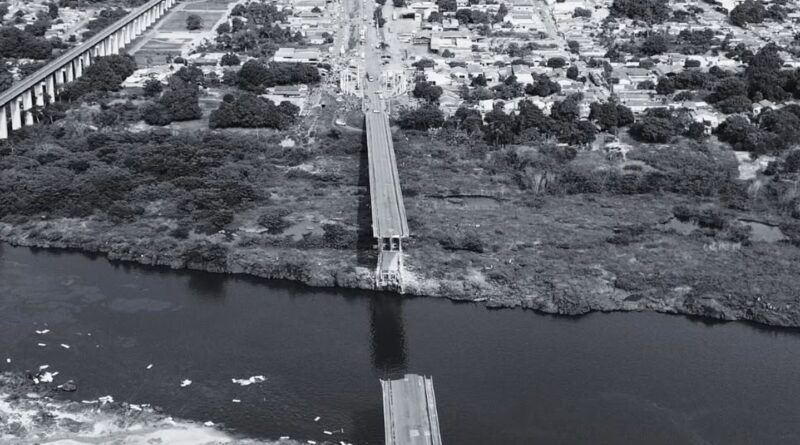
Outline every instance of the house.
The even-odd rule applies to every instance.
[[[765,99],[758,102],[753,103],[751,108],[754,115],[757,115],[766,110],[776,108],[774,103]]]
[[[538,16],[531,12],[519,12],[515,11],[506,15],[504,21],[510,23],[515,29],[527,31],[544,28],[542,22]]]
[[[439,33],[432,33],[431,37],[430,48],[433,51],[438,52],[446,49],[452,51],[471,51],[472,43],[471,35],[467,33],[458,31],[443,31]]]
[[[321,62],[321,55],[318,49],[285,48],[284,48],[279,48],[276,52],[272,61],[279,62],[315,63]]]
[[[455,66],[457,67],[452,68],[450,72],[451,76],[456,79],[466,79],[469,77],[467,69],[463,67]]]
[[[696,122],[702,123],[705,127],[704,132],[709,135],[725,118],[724,114],[710,110],[701,110],[699,111],[694,111],[690,113],[692,119]]]
[[[536,12],[536,8],[535,4],[533,0],[511,0],[510,2],[511,4],[507,6],[510,11],[515,12],[527,12],[531,13]]]
[[[310,12],[316,8],[321,11],[325,9],[326,5],[326,0],[298,0],[293,2],[292,9],[296,12]]]
[[[276,86],[272,89],[272,94],[285,97],[300,97],[304,95],[308,90],[308,85],[280,85]]]
[[[407,8],[412,10],[415,15],[415,20],[419,20],[423,21],[427,20],[432,12],[438,12],[439,8],[437,4],[433,2],[429,1],[422,1],[418,2],[415,2],[408,5]]]
[[[426,80],[438,86],[446,86],[452,84],[452,80],[448,71],[437,71],[433,68],[427,68],[423,71]]]
[[[458,20],[454,18],[446,18],[442,20],[442,29],[444,30],[453,31],[457,31],[459,28],[460,24]]]

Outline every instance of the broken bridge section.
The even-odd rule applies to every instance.
[[[402,379],[390,380],[381,380],[383,395],[383,402],[386,445],[441,445],[442,443],[432,378],[413,374],[407,374]]]
[[[409,236],[408,226],[388,118],[383,109],[383,101],[373,97],[375,109],[366,109],[365,114],[367,137],[370,190],[373,236],[378,242],[379,256],[376,271],[376,283],[379,288],[393,288],[402,291],[402,239]]]

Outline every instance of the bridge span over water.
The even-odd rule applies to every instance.
[[[117,54],[137,37],[142,34],[171,8],[176,4],[178,0],[151,0],[108,27],[102,30],[81,44],[69,50],[40,69],[16,83],[7,90],[0,94],[0,139],[8,139],[9,125],[12,131],[25,126],[33,125],[34,121],[32,110],[34,106],[41,107],[55,100],[66,84],[82,76],[84,71],[90,66],[97,57]]]

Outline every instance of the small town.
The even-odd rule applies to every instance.
[[[0,444],[270,445],[799,444],[800,290],[800,0],[0,0]]]

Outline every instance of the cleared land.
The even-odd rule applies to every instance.
[[[164,19],[164,22],[160,24],[158,30],[164,32],[187,31],[186,22],[188,16],[195,15],[202,17],[202,29],[192,30],[192,32],[200,32],[209,30],[221,19],[226,10],[210,11],[204,11],[192,4],[187,6],[187,8],[191,7],[192,11],[182,10],[175,11]]]

